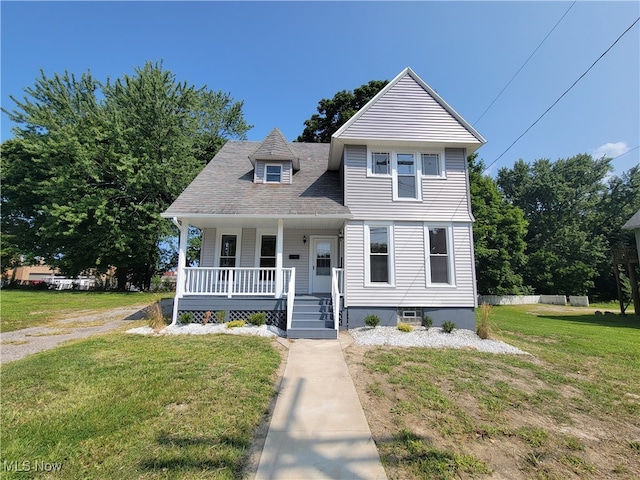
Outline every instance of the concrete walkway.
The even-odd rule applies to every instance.
[[[387,478],[380,459],[344,358],[340,342],[335,340],[297,340],[284,343],[289,349],[286,367],[255,478],[259,480],[268,479],[291,479],[302,480],[325,479],[354,479],[371,480]]]

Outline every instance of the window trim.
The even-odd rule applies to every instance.
[[[420,157],[420,173],[422,178],[431,179],[446,179],[446,173],[445,154],[444,150],[431,150],[428,149],[419,151]],[[422,155],[438,155],[438,167],[439,173],[436,175],[425,174],[422,159]]]
[[[277,229],[256,229],[255,253],[254,264],[254,268],[260,268],[261,251],[262,241],[263,236],[276,236],[276,258],[277,256]]]
[[[281,184],[283,183],[282,178],[283,180],[283,165],[279,163],[265,163],[264,166],[264,175],[263,182],[266,184]],[[279,170],[279,181],[269,181],[268,179],[268,175],[267,171],[269,167],[277,167]]]
[[[425,248],[424,252],[425,270],[425,275],[426,287],[431,288],[445,288],[456,287],[455,256],[453,237],[453,223],[438,223],[424,222],[424,244]],[[449,275],[449,283],[436,283],[431,281],[431,259],[430,246],[429,229],[440,228],[445,229],[447,237],[447,263]]]
[[[367,149],[367,177],[391,178],[392,174],[392,160],[393,154],[392,150],[384,148],[380,148],[376,149],[368,146]],[[388,173],[384,174],[376,173],[373,164],[373,154],[388,154]]]
[[[394,222],[365,222],[363,227],[364,241],[364,287],[382,287],[384,288],[395,287],[395,265],[394,232]],[[381,282],[371,282],[370,277],[370,258],[371,254],[370,235],[370,227],[386,227],[388,234],[388,257],[389,261],[388,266],[388,274],[389,282],[385,283]]]
[[[222,240],[222,235],[235,235],[237,240],[236,253],[236,267],[233,268],[239,268],[240,266],[242,249],[242,229],[235,228],[226,228],[224,229],[218,228],[216,232],[216,241],[214,253],[214,267],[220,267],[221,246]]]
[[[408,150],[399,150],[393,151],[392,156],[393,201],[406,202],[422,202],[422,185],[420,172],[421,170],[421,161],[420,152]],[[414,197],[400,197],[398,194],[398,176],[410,176],[403,174],[398,174],[398,155],[406,155],[413,155],[414,169],[414,177],[416,196]]]

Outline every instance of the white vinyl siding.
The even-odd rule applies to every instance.
[[[447,178],[418,175],[422,202],[410,202],[394,201],[394,185],[392,176],[374,175],[368,176],[368,155],[366,146],[348,145],[345,148],[344,164],[345,184],[345,203],[355,218],[366,220],[379,220],[388,219],[443,222],[458,221],[467,222],[472,220],[468,198],[465,150],[461,148],[445,148],[442,163],[447,168],[443,175]],[[371,146],[372,151],[383,151]],[[424,153],[433,153],[428,148]]]
[[[253,255],[256,238],[256,228],[243,228],[241,232],[242,237],[240,257],[240,264],[237,266],[245,268],[254,266],[254,257]]]
[[[215,262],[214,260],[215,256],[216,228],[206,228],[202,230],[201,250],[200,255],[200,261],[199,265],[202,267],[213,267]]]
[[[472,134],[452,115],[441,105],[419,84],[409,74],[402,78],[352,124],[339,135],[343,138],[372,139],[387,140],[431,142],[444,143],[479,143],[478,139]]]
[[[395,286],[369,284],[365,285],[363,281],[366,276],[366,248],[362,248],[366,241],[366,224],[360,221],[349,221],[345,227],[345,282],[347,287],[346,300],[347,306],[411,307],[420,306],[448,307],[446,306],[475,307],[472,246],[472,231],[470,223],[453,223],[449,225],[452,238],[452,269],[456,284],[427,286],[425,257],[426,249],[424,231],[429,224],[419,222],[393,221],[393,262]]]

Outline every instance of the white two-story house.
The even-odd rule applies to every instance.
[[[485,142],[484,138],[408,67],[333,135],[330,145],[290,142],[275,128],[263,142],[229,141],[176,200],[162,215],[173,220],[181,231],[177,287],[173,319],[175,323],[182,312],[193,312],[197,322],[208,312],[226,311],[225,320],[246,319],[251,312],[266,311],[268,322],[280,326],[292,338],[336,338],[338,329],[363,326],[366,315],[379,315],[383,325],[395,325],[398,321],[431,317],[435,326],[449,319],[459,327],[473,329],[476,293],[471,212],[466,157]],[[185,267],[188,226],[202,230],[201,256],[198,268]]]

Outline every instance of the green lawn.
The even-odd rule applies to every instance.
[[[11,290],[2,289],[0,293],[0,332],[6,332],[45,324],[60,318],[66,314],[109,309],[112,308],[138,305],[145,306],[158,300],[160,296],[156,294],[137,292],[89,292],[45,291]],[[168,299],[172,294],[162,294]]]
[[[640,319],[633,316],[608,315],[596,316],[592,311],[533,305],[493,307],[491,318],[498,337],[532,354],[528,356],[500,355],[464,350],[378,347],[369,349],[357,356],[348,354],[356,385],[389,478],[413,479],[430,478],[438,479],[480,477],[493,473],[499,478],[525,479],[598,478],[640,478]]]
[[[254,430],[261,420],[274,393],[275,374],[281,358],[269,339],[222,335],[215,336],[147,337],[117,334],[95,338],[48,351],[2,366],[2,459],[2,478],[33,478],[34,472],[16,472],[15,465],[23,466],[26,461],[33,470],[36,461],[61,465],[54,478],[70,479],[91,478],[210,478],[223,479],[240,478]]]

